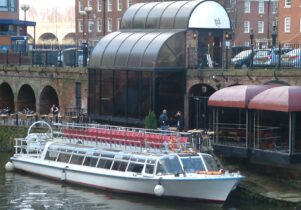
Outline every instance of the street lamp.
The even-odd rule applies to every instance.
[[[25,41],[24,39],[25,43],[24,41],[25,53],[27,50],[27,29],[26,18],[26,14],[30,7],[29,5],[25,4],[20,6],[22,7],[21,8],[24,12],[24,17],[25,25],[24,29]]]
[[[86,11],[80,11],[80,13],[82,16],[82,28],[83,26],[82,31],[82,42],[84,42],[85,38],[85,16],[87,15]]]
[[[88,23],[90,23],[89,19],[89,15],[93,9],[92,7],[88,6],[89,7],[85,7],[84,10],[86,12],[87,16],[87,43],[89,46],[89,30],[90,24]]]
[[[250,32],[250,41],[251,47],[252,53],[251,51],[252,54],[250,67],[252,68],[253,67],[253,63],[254,49],[253,43],[254,35],[253,29],[251,29]]]
[[[250,31],[250,43],[252,47],[253,45],[254,33],[252,28]]]
[[[24,19],[26,23],[26,12],[29,10],[30,6],[26,4],[22,5],[21,4],[21,8],[24,12]]]
[[[276,40],[277,36],[276,25],[273,25],[273,28],[271,36],[272,36],[272,47],[275,47],[276,45]]]

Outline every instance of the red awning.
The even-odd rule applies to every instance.
[[[233,86],[221,89],[212,94],[209,98],[208,103],[209,106],[225,107],[242,108],[247,108],[248,106],[249,101],[255,96],[263,91],[267,90],[267,89],[271,88],[271,86],[263,85],[239,85],[237,86]]]
[[[301,86],[281,86],[279,87],[275,87],[264,91],[259,94],[252,99],[251,100],[249,104],[249,109],[266,110],[277,111],[288,112],[292,112],[301,111]]]

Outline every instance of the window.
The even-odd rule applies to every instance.
[[[88,31],[91,32],[93,31],[93,24],[94,26],[93,21],[89,20],[88,23]]]
[[[250,13],[250,1],[245,1],[244,4],[244,13]]]
[[[70,163],[73,164],[82,165],[83,159],[84,159],[84,155],[82,154],[73,154],[71,158]]]
[[[278,2],[274,1],[271,2],[272,6],[272,14],[277,14],[278,10]]]
[[[144,166],[144,164],[136,163],[130,163],[127,170],[129,172],[143,173],[142,172]]]
[[[107,9],[109,12],[112,11],[112,0],[108,0]]]
[[[121,29],[120,28],[121,22],[121,18],[117,18],[117,30]]]
[[[169,156],[167,157],[161,158],[158,163],[157,168],[156,174],[174,174],[181,173],[182,171],[182,170],[179,160],[176,156]]]
[[[98,160],[98,157],[88,156],[87,156],[84,161],[83,165],[88,166],[95,167]]]
[[[258,33],[264,33],[264,22],[262,21],[258,21]]]
[[[285,7],[291,7],[291,0],[285,0]]]
[[[260,14],[264,14],[264,1],[260,0],[258,3],[258,13]]]
[[[291,29],[291,18],[289,17],[285,17],[284,22],[284,31],[285,33],[289,33]]]
[[[92,4],[92,0],[88,0],[87,6],[90,7],[94,6]]]
[[[109,159],[100,158],[97,166],[99,168],[110,169],[112,164],[113,160]]]
[[[127,8],[129,8],[133,3],[133,1],[131,0],[127,0]]]
[[[102,21],[100,18],[97,22],[97,31],[100,32],[102,31]]]
[[[100,12],[102,11],[102,4],[103,0],[98,0],[98,6],[97,4],[98,12]]]
[[[112,32],[112,19],[110,18],[108,18],[107,23],[107,30],[108,32]]]
[[[205,167],[201,158],[199,157],[181,157],[181,160],[184,168],[186,172],[205,171]]]
[[[117,161],[115,160],[112,167],[112,170],[123,171],[125,171],[127,166],[128,162],[121,161]]]
[[[68,163],[71,155],[70,153],[59,152],[61,153],[59,155],[57,161],[60,162]]]
[[[0,0],[0,11],[5,11],[16,12],[16,0]]]
[[[79,20],[79,29],[78,27],[79,32],[83,32],[83,20]]]
[[[248,21],[244,21],[244,25],[243,28],[244,26],[243,31],[245,33],[249,33],[250,31],[250,22]]]
[[[118,4],[117,9],[118,11],[122,11],[122,6],[123,8],[122,1],[123,0],[118,0],[117,2]]]
[[[79,1],[79,11],[84,11],[84,9],[83,2],[81,1]]]

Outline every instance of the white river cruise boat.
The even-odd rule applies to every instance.
[[[16,138],[15,153],[6,165],[6,170],[11,171],[15,169],[50,178],[72,183],[108,190],[166,197],[172,197],[203,200],[222,203],[226,200],[229,194],[244,177],[239,172],[231,173],[218,168],[213,157],[209,154],[193,152],[192,150],[186,150],[185,144],[188,144],[187,137],[176,134],[168,134],[152,133],[148,130],[95,125],[83,126],[72,124],[57,124],[55,132],[50,125],[42,121],[33,124],[29,129],[26,138]],[[46,125],[48,131],[44,133],[32,133],[31,130],[38,125]]]

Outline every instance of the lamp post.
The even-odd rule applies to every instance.
[[[254,33],[252,28],[250,31],[250,41],[251,47],[252,53],[251,51],[252,54],[250,67],[252,68],[253,67],[253,63],[254,49],[253,41],[254,39]]]
[[[85,42],[85,16],[87,15],[86,11],[80,11],[80,13],[82,16],[82,28],[83,26],[82,31],[82,42]]]
[[[22,7],[21,8],[24,12],[24,19],[26,23],[26,14],[30,7],[29,5],[25,4],[20,6]]]
[[[91,12],[93,9],[92,7],[88,6],[89,7],[85,7],[85,9],[84,9],[87,15],[87,43],[89,46],[89,29],[90,25],[89,22],[90,24],[89,17],[89,16]]]
[[[25,38],[24,43],[25,53],[27,50],[27,29],[26,18],[26,14],[30,7],[30,6],[26,4],[22,4],[24,5],[21,5],[21,8],[24,12],[24,19],[25,23],[24,32]]]
[[[272,47],[274,48],[276,45],[276,40],[277,36],[276,25],[273,25],[273,28],[271,36],[272,36]]]
[[[250,31],[250,45],[253,46],[254,33],[252,28]]]

